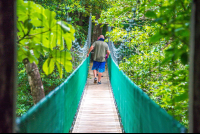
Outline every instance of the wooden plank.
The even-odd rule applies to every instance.
[[[114,124],[102,124],[98,123],[100,124],[95,124],[92,122],[91,122],[89,123],[81,124],[83,123],[76,124],[80,130],[80,128],[86,128],[91,129],[95,128],[96,130],[97,128],[108,129],[108,128],[111,129],[115,129],[113,128],[120,129],[119,124],[114,123],[116,124],[112,123]]]
[[[89,119],[96,118],[106,118],[111,117],[109,118],[113,117],[111,118],[116,117],[114,118],[118,119],[117,116],[119,116],[115,113],[116,114],[109,113],[111,114],[106,114],[103,116],[99,116],[101,115],[100,113],[98,117],[95,116],[98,114],[91,114],[81,113],[80,110],[77,116],[78,117],[84,118],[85,117],[92,117]]]
[[[88,130],[89,129],[85,130],[77,130],[76,134],[77,133],[121,133],[120,130],[90,130],[92,129]]]
[[[101,78],[102,84],[100,85],[94,84],[93,81],[93,77],[92,79],[88,79],[86,87],[80,106],[72,132],[73,133],[122,133],[122,132],[119,120],[118,115],[114,101],[113,95],[109,85],[108,73],[107,70],[106,71],[103,75],[102,80]],[[91,69],[90,71],[90,75],[93,76]]]
[[[109,120],[104,121],[104,119],[96,120],[80,120],[82,119],[78,120],[78,122],[74,125],[81,125],[79,124],[84,125],[90,124],[90,126],[96,125],[103,126],[108,126],[106,125],[111,126],[116,125],[113,127],[120,127],[117,125],[120,125],[119,121],[113,120],[115,119]],[[105,123],[102,123],[103,122]]]
[[[95,111],[93,112],[97,111],[101,111],[102,113],[105,112],[112,111],[110,112],[115,111],[113,112],[117,111],[113,108],[104,109],[102,108],[94,108],[96,107],[92,108],[93,107],[89,108],[83,108],[79,109],[80,112],[84,112]]]

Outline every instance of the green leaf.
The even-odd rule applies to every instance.
[[[18,54],[17,59],[18,62],[22,62],[23,60],[24,59],[28,57],[25,55],[19,55]]]
[[[182,54],[181,57],[181,61],[184,65],[188,64],[188,52],[187,54],[186,52]]]
[[[173,52],[174,50],[175,49],[171,47],[167,49],[164,51],[168,53],[169,52]]]
[[[56,38],[54,34],[51,34],[49,31],[47,34],[43,34],[42,43],[44,46],[44,47],[49,48],[50,48],[52,51],[55,46],[56,48],[56,42],[55,38]],[[39,39],[40,37],[42,35],[39,35]]]
[[[61,52],[57,50],[55,50],[51,53],[54,58],[58,63],[62,64],[67,72],[70,72],[72,69],[72,65],[71,61],[68,61],[72,59],[70,58],[72,58],[70,53],[66,51],[61,51]]]
[[[55,19],[56,15],[57,14],[53,11],[48,10],[50,9],[45,9],[44,13],[46,16],[50,21],[54,19]]]
[[[30,63],[31,63],[35,62],[37,65],[39,61],[38,60],[35,56],[30,53],[31,54],[28,54],[27,58],[29,59]]]
[[[37,19],[31,19],[31,22],[34,26],[39,27],[43,26],[43,22]]]
[[[58,21],[57,24],[61,26],[61,27],[64,32],[65,33],[70,31],[70,28],[66,25],[68,25],[66,22],[62,21]]]
[[[29,22],[31,21],[31,19],[27,19],[26,21],[25,19],[24,26],[24,27],[28,29],[29,30],[31,30],[33,28],[33,24]]]
[[[72,46],[72,40],[68,38],[65,38],[66,44],[67,45],[67,49],[70,50]]]
[[[159,41],[163,36],[159,33],[157,33],[149,39],[150,44],[151,43],[155,43]]]
[[[61,79],[63,74],[62,65],[57,62],[56,63],[60,77]]]
[[[63,35],[61,34],[57,33],[59,32],[55,33],[54,31],[54,36],[55,34],[54,39],[54,43],[58,45],[56,46],[59,46],[59,49],[62,50],[63,50],[65,45],[64,38],[63,36],[64,34]],[[56,34],[57,34],[57,35],[56,36]],[[57,37],[57,38],[56,39],[56,37]]]
[[[46,17],[45,16],[46,20],[44,21],[44,25],[49,29],[50,27],[50,29],[55,26],[55,25],[57,21],[55,20],[56,14],[56,13],[47,9],[46,8],[44,12]]]
[[[20,62],[24,61],[22,60],[28,57],[25,55],[27,54],[27,50],[22,47],[21,46],[18,50],[17,60]]]
[[[175,97],[175,101],[178,102],[188,99],[189,95],[188,96],[188,92],[184,92],[184,93],[180,95]]]
[[[63,62],[66,60],[71,60],[72,58],[71,54],[67,51],[62,51],[56,50],[54,49],[52,53],[51,53],[53,58],[60,62],[60,61]]]
[[[153,18],[157,18],[157,16],[155,12],[153,11],[147,11],[145,15],[146,17]]]
[[[176,29],[175,28],[175,32],[183,31],[185,28],[181,27]]]
[[[179,34],[184,37],[189,37],[190,35],[190,31],[187,29],[184,30]]]
[[[18,21],[17,24],[18,33],[17,33],[20,38],[21,35],[21,38],[24,34],[24,27],[22,23]]]
[[[71,61],[67,61],[63,62],[65,64],[63,64],[66,71],[69,72],[72,70],[72,65]]]
[[[23,0],[17,0],[17,9],[16,7],[17,11],[18,21],[23,21],[23,23],[25,19],[26,21],[27,17],[27,12],[26,5]]]
[[[166,63],[170,62],[173,56],[173,54],[171,55],[167,55],[163,60],[161,63],[161,65],[168,64]]]
[[[42,69],[43,67],[43,71],[44,71],[46,75],[48,75],[52,73],[54,69],[54,63],[55,63],[53,58],[48,58],[44,63]]]
[[[40,55],[39,51],[35,50],[34,53],[35,57],[38,58],[40,57]]]

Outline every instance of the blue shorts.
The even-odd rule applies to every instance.
[[[105,70],[105,63],[107,62],[101,62],[93,61],[93,65],[92,70],[96,70],[101,73],[103,73]]]

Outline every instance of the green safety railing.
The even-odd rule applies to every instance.
[[[161,107],[148,97],[149,96],[145,93],[126,76],[123,71],[120,71],[118,67],[111,57],[111,55],[108,59],[108,69],[110,81],[112,88],[113,93],[115,100],[120,116],[121,123],[123,127],[125,133],[177,133],[186,132],[186,128],[177,121],[163,109]]]
[[[17,132],[22,133],[65,133],[70,132],[77,111],[86,83],[88,74],[89,59],[91,58],[86,58],[68,78],[60,85],[34,106],[26,113],[21,117],[17,119]]]

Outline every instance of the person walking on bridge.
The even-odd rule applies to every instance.
[[[101,78],[102,74],[105,70],[106,57],[107,58],[108,58],[110,53],[108,45],[106,42],[104,42],[105,39],[103,35],[100,35],[99,38],[99,40],[95,41],[91,46],[87,54],[87,58],[89,56],[90,52],[94,49],[93,67],[92,68],[94,76],[94,83],[96,83],[97,81],[97,73],[98,71],[98,84],[101,84]],[[106,55],[107,53],[107,57]]]

